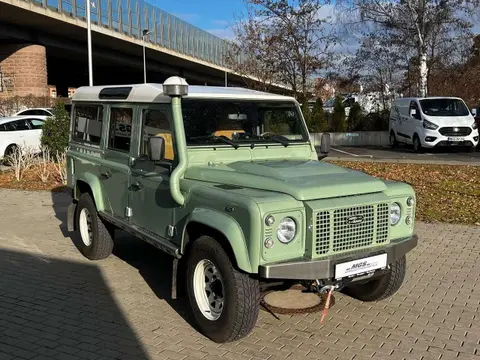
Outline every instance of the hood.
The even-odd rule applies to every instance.
[[[423,118],[441,127],[471,127],[475,121],[472,115],[468,115],[464,116],[430,116],[423,114]]]
[[[185,178],[195,180],[252,188],[289,194],[298,200],[304,200],[321,199],[385,191],[387,187],[384,182],[366,174],[323,162],[310,160],[300,161],[285,161],[241,161],[228,164],[197,166],[188,168],[185,174]]]

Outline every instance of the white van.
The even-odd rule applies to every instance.
[[[431,148],[445,146],[459,146],[468,148],[470,151],[474,151],[479,141],[479,133],[475,119],[462,99],[454,97],[429,97],[425,98],[400,98],[396,99],[391,109],[389,122],[390,144],[393,148],[399,143],[413,144],[414,151],[419,152],[424,148]]]

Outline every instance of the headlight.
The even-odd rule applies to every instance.
[[[423,127],[426,129],[434,130],[438,129],[438,125],[435,124],[427,120],[423,120]]]
[[[282,219],[279,225],[277,232],[277,237],[280,242],[285,244],[291,242],[294,238],[296,234],[296,225],[295,221],[291,218],[289,217],[285,217],[287,218]]]
[[[474,130],[477,129],[478,125],[477,127],[477,124],[475,120],[472,125],[472,127]]]
[[[399,221],[401,217],[401,208],[399,204],[397,203],[393,203],[390,208],[390,221],[391,225],[396,225]]]

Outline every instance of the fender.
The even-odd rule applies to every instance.
[[[89,185],[93,195],[94,201],[96,205],[98,211],[105,211],[105,204],[102,189],[102,185],[100,179],[95,175],[91,173],[85,172],[82,177],[75,179],[78,181],[82,181]],[[78,200],[80,194],[75,193],[74,196]],[[75,191],[77,191],[77,186],[75,186]]]
[[[197,222],[210,227],[218,231],[224,235],[233,250],[238,267],[245,272],[252,273],[252,266],[250,261],[245,238],[242,229],[235,219],[227,215],[215,210],[202,208],[195,208],[191,214],[187,219],[182,232],[182,253],[186,246],[188,241],[186,237],[186,228],[190,222]]]

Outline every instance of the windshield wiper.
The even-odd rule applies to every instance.
[[[210,139],[215,140],[219,140],[234,147],[236,149],[238,149],[239,145],[233,141],[228,138],[224,136],[217,136],[212,135],[208,136],[202,136],[189,138],[193,140]]]
[[[273,135],[265,138],[281,144],[286,147],[290,144],[288,139],[286,137],[279,135]]]

